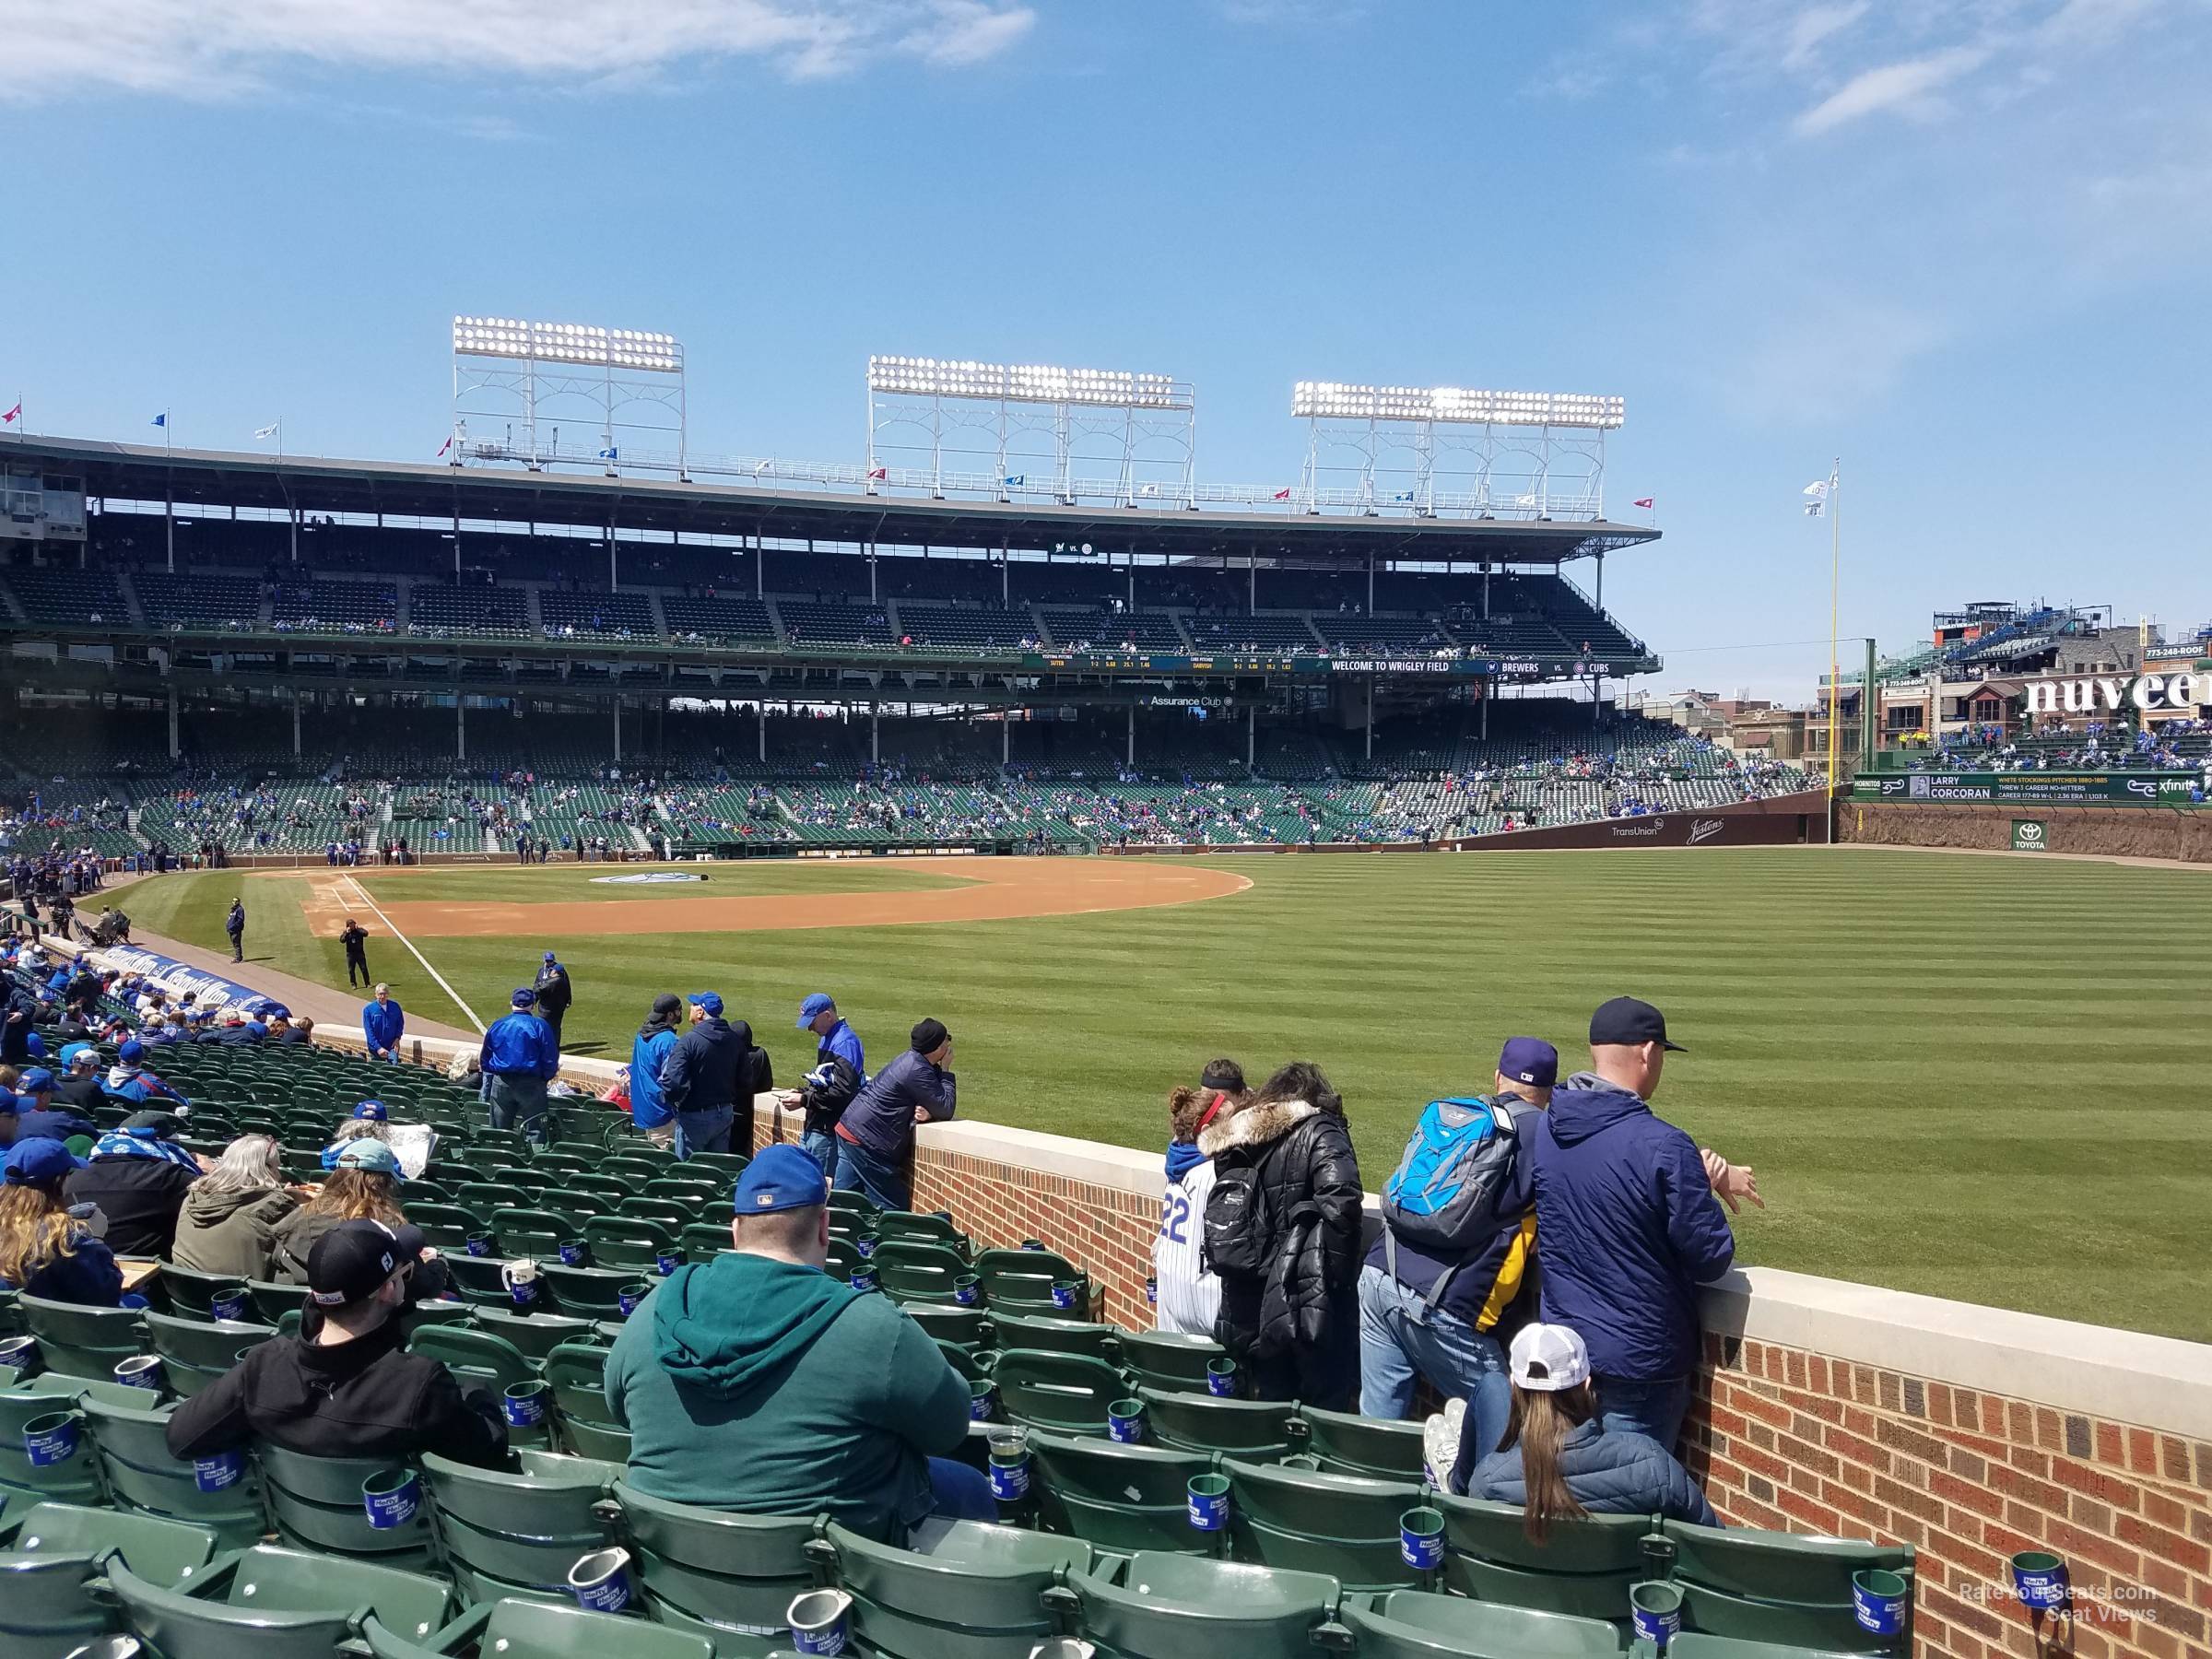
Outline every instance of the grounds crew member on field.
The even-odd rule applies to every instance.
[[[544,953],[543,963],[535,982],[538,1011],[551,1030],[557,1049],[561,1040],[562,1023],[574,997],[568,970],[557,960],[555,953],[549,950]]]
[[[344,947],[349,987],[359,983],[370,983],[371,979],[365,955],[366,932],[355,918],[348,916],[338,936]]]
[[[234,962],[243,962],[242,943],[246,924],[246,914],[241,897],[234,899],[226,919],[225,929],[232,949]]]
[[[540,1144],[546,1140],[547,1081],[559,1072],[559,1053],[551,1027],[532,1011],[536,994],[530,988],[519,988],[511,995],[512,1013],[493,1022],[485,1034],[479,1052],[479,1066],[486,1078],[486,1102],[493,1127],[520,1130]]]
[[[405,1028],[404,1010],[398,1002],[391,997],[388,984],[380,982],[374,986],[373,999],[362,1007],[362,1021],[365,1040],[371,1059],[396,1061]]]

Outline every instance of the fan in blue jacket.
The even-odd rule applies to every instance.
[[[1688,1135],[1653,1115],[1646,1102],[1658,1085],[1669,1042],[1663,1015],[1652,1006],[1623,996],[1600,1006],[1591,1023],[1593,1070],[1566,1079],[1534,1124],[1526,1143],[1541,1244],[1542,1319],[1575,1328],[1585,1342],[1606,1429],[1636,1431],[1671,1449],[1687,1409],[1700,1335],[1697,1288],[1719,1278],[1733,1263],[1734,1238],[1715,1191],[1759,1199],[1751,1172],[1701,1151]]]
[[[1476,1433],[1465,1433],[1449,1483],[1453,1493],[1524,1508],[1525,1531],[1532,1542],[1543,1543],[1552,1522],[1594,1514],[1639,1514],[1716,1526],[1721,1524],[1696,1482],[1666,1449],[1642,1435],[1608,1430],[1599,1419],[1589,1351],[1574,1329],[1554,1324],[1529,1324],[1517,1333],[1509,1356],[1513,1394],[1502,1450],[1488,1452]]]
[[[629,1091],[633,1126],[641,1131],[667,1130],[667,1135],[654,1137],[665,1145],[674,1137],[668,1127],[675,1117],[661,1084],[661,1073],[669,1053],[677,1045],[683,1000],[674,994],[656,995],[650,1017],[634,1037],[630,1060]]]
[[[390,995],[388,984],[379,983],[374,988],[373,998],[362,1006],[362,1023],[365,1041],[371,1058],[396,1062],[405,1029],[404,1010],[398,1001]]]

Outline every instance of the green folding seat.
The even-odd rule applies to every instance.
[[[1204,1391],[1210,1361],[1226,1357],[1226,1349],[1210,1338],[1171,1332],[1123,1332],[1120,1336],[1121,1362],[1145,1385],[1167,1391]]]
[[[1319,1459],[1324,1470],[1385,1479],[1421,1480],[1425,1475],[1422,1425],[1417,1422],[1382,1419],[1301,1406],[1299,1413],[1307,1431],[1306,1452]]]
[[[322,1146],[279,1146],[277,1156],[279,1168],[288,1180],[295,1182],[309,1183],[320,1181],[325,1173],[322,1161]]]
[[[1116,1582],[1101,1571],[1074,1577],[1053,1601],[1075,1603],[1083,1637],[1123,1659],[1307,1659],[1321,1649],[1316,1634],[1343,1633],[1331,1622],[1342,1588],[1326,1575],[1214,1560],[1194,1556],[1146,1551],[1132,1556]]]
[[[1670,1640],[1665,1653],[1679,1659],[1861,1659],[1857,1653],[1713,1635],[1684,1630]],[[1650,1644],[1638,1641],[1629,1650],[1631,1656],[1646,1655]],[[1859,1641],[1867,1640],[1862,1630]]]
[[[542,1375],[554,1393],[561,1438],[571,1451],[582,1457],[626,1462],[631,1440],[629,1430],[616,1422],[603,1388],[608,1349],[596,1344],[571,1343],[555,1347],[543,1363]]]
[[[130,1627],[165,1659],[327,1659],[371,1617],[394,1632],[419,1641],[446,1624],[452,1601],[446,1586],[437,1579],[385,1566],[275,1547],[260,1546],[225,1555],[176,1589],[166,1588],[112,1563],[106,1577]]]
[[[249,1279],[247,1288],[256,1322],[270,1325],[277,1325],[287,1313],[296,1314],[301,1313],[307,1304],[309,1290],[306,1285]]]
[[[586,1611],[575,1606],[506,1598],[474,1609],[421,1644],[395,1636],[372,1617],[363,1624],[362,1638],[372,1659],[438,1659],[444,1655],[512,1655],[513,1659],[716,1659],[716,1645],[708,1638],[629,1618]]]
[[[1053,1279],[1088,1278],[1081,1266],[1062,1253],[1047,1250],[1038,1251],[996,1246],[977,1253],[973,1257],[971,1268],[982,1281],[987,1290],[997,1288],[1003,1280],[1042,1280],[1047,1289]]]
[[[1672,1580],[1684,1594],[1684,1628],[1709,1634],[1794,1646],[1843,1651],[1877,1649],[1886,1644],[1859,1628],[1853,1611],[1852,1576],[1858,1571],[1878,1570],[1897,1573],[1913,1587],[1915,1553],[1912,1547],[1742,1528],[1709,1528],[1670,1520],[1661,1529],[1674,1550]],[[1908,1598],[1905,1632],[1895,1641],[1902,1649],[1910,1649],[1912,1601]]]
[[[595,1168],[604,1175],[622,1181],[634,1191],[643,1192],[648,1184],[667,1171],[678,1167],[671,1157],[666,1163],[640,1157],[640,1152],[644,1149],[643,1143],[625,1144],[620,1152],[609,1153]]]
[[[958,1281],[968,1274],[967,1265],[951,1251],[930,1244],[877,1244],[871,1263],[885,1293],[902,1304],[909,1301],[956,1303]]]
[[[1101,1551],[1124,1554],[1140,1550],[1211,1554],[1213,1538],[1188,1524],[1187,1482],[1212,1470],[1212,1454],[1040,1430],[1030,1433],[1033,1486],[1042,1523],[1049,1530],[1082,1538]]]
[[[500,1254],[509,1258],[527,1257],[543,1260],[557,1260],[560,1242],[583,1238],[583,1218],[560,1208],[509,1206],[494,1210],[489,1221]]]
[[[1080,1434],[1105,1434],[1111,1405],[1128,1395],[1128,1384],[1122,1374],[1103,1359],[1083,1355],[1020,1348],[1002,1350],[993,1372],[998,1384],[1002,1407],[1010,1420],[1034,1427]]]
[[[1620,1627],[1605,1620],[1523,1608],[1412,1590],[1400,1590],[1373,1598],[1371,1608],[1364,1597],[1347,1596],[1338,1616],[1352,1633],[1355,1653],[1362,1659],[1615,1659],[1622,1653]],[[1668,1651],[1682,1659],[1678,1640]]]
[[[1524,1511],[1520,1507],[1433,1492],[1427,1502],[1443,1512],[1446,1524],[1445,1586],[1480,1600],[1593,1618],[1621,1619],[1628,1616],[1630,1586],[1642,1579],[1663,1577],[1646,1549],[1653,1518],[1641,1515],[1597,1515],[1552,1523],[1541,1546],[1525,1536]]]
[[[871,1224],[875,1218],[881,1213],[865,1194],[856,1191],[832,1190],[828,1203],[833,1218],[841,1215],[849,1216]]]
[[[788,1645],[786,1611],[792,1599],[817,1584],[807,1548],[817,1531],[817,1517],[759,1517],[690,1506],[648,1496],[619,1480],[613,1492],[620,1512],[620,1531],[633,1555],[633,1569],[655,1622],[714,1640],[721,1659],[780,1651]]]
[[[1121,1353],[1119,1332],[1111,1324],[1064,1318],[1057,1319],[1003,1312],[994,1309],[993,1320],[1000,1345],[1006,1348],[1032,1349],[1083,1355],[1112,1364],[1117,1363]]]
[[[18,1300],[29,1333],[38,1340],[41,1357],[50,1371],[95,1382],[111,1380],[115,1365],[143,1352],[144,1327],[136,1310],[82,1307],[20,1293]]]
[[[485,1181],[462,1182],[452,1189],[451,1202],[488,1219],[500,1209],[512,1207],[517,1187],[509,1183],[500,1175],[488,1171]]]
[[[23,1328],[18,1290],[10,1287],[0,1286],[0,1335],[11,1335],[20,1334]]]
[[[582,1139],[564,1139],[556,1141],[534,1155],[533,1161],[540,1166],[548,1164],[582,1171],[597,1169],[605,1155],[605,1148],[596,1143]]]
[[[438,1530],[446,1563],[465,1601],[481,1604],[508,1596],[568,1600],[565,1577],[576,1559],[614,1544],[610,1522],[594,1512],[621,1472],[618,1465],[525,1450],[517,1453],[514,1472],[488,1471],[430,1454],[422,1459],[427,1488],[438,1512]]]
[[[147,1407],[145,1391],[134,1391],[140,1399],[126,1403],[110,1397],[88,1395],[82,1402],[88,1433],[112,1501],[123,1507],[213,1530],[223,1547],[237,1547],[257,1541],[267,1529],[263,1502],[251,1463],[238,1483],[218,1492],[201,1492],[195,1481],[194,1465],[170,1455],[165,1433],[173,1406]]]
[[[678,1230],[658,1220],[620,1215],[586,1219],[582,1233],[594,1265],[606,1269],[629,1268],[655,1273],[659,1253],[677,1246]],[[732,1238],[728,1227],[714,1229],[718,1248],[728,1248]]]
[[[474,1310],[469,1303],[447,1298],[406,1304],[398,1315],[404,1334],[410,1337],[415,1331],[431,1325],[457,1324],[465,1325],[473,1322]]]
[[[557,1148],[549,1148],[534,1155],[530,1162],[534,1172],[544,1174],[564,1183],[570,1177],[584,1173],[595,1164],[595,1155],[587,1149],[578,1154],[566,1153]],[[570,1143],[579,1146],[582,1143]]]
[[[471,1256],[463,1252],[441,1255],[449,1271],[452,1296],[474,1307],[512,1305],[511,1294],[502,1277],[505,1256]]]
[[[489,1230],[488,1224],[478,1213],[453,1202],[421,1202],[423,1182],[409,1182],[406,1210],[406,1221],[421,1229],[428,1242],[442,1253],[465,1252],[468,1236]]]
[[[864,1259],[853,1241],[833,1236],[829,1241],[825,1264],[826,1271],[840,1278],[849,1278]],[[723,1230],[723,1249],[730,1248],[728,1231]],[[697,1229],[686,1229],[686,1241],[688,1244]]]
[[[558,1213],[575,1218],[578,1221],[594,1217],[615,1215],[621,1200],[601,1193],[571,1187],[564,1182],[544,1188],[537,1195],[538,1204]]]
[[[688,1171],[712,1171],[725,1187],[733,1186],[736,1178],[750,1162],[749,1157],[734,1153],[694,1153],[687,1159],[679,1161],[677,1168]]]
[[[853,1629],[863,1649],[891,1659],[1028,1659],[1031,1650],[1056,1632],[1042,1596],[1069,1574],[1088,1571],[1094,1553],[1084,1541],[980,1523],[929,1520],[915,1529],[907,1549],[877,1543],[833,1524],[809,1555],[831,1566],[839,1585],[853,1597]]]
[[[550,1263],[541,1265],[541,1291],[557,1313],[589,1320],[621,1320],[620,1293],[625,1287],[641,1280],[657,1283],[657,1276],[648,1271],[605,1266],[575,1267]]]
[[[13,1659],[62,1659],[84,1643],[116,1628],[113,1613],[97,1595],[103,1559],[126,1562],[149,1582],[173,1586],[207,1563],[215,1549],[215,1538],[201,1529],[106,1510],[41,1502],[9,1519],[17,1535],[0,1555],[0,1651]]]
[[[476,1309],[474,1316],[479,1332],[505,1341],[534,1363],[541,1360],[562,1343],[590,1340],[594,1336],[594,1320],[539,1311],[527,1312],[488,1306]]]
[[[934,1302],[903,1303],[903,1312],[928,1334],[941,1342],[950,1342],[971,1348],[996,1347],[994,1328],[987,1314],[980,1308]]]
[[[117,1550],[124,1563],[145,1579],[170,1585],[180,1583],[207,1565],[218,1549],[218,1538],[206,1528],[181,1522],[109,1509],[43,1502],[29,1507],[18,1520],[10,1520],[15,1533],[6,1547],[16,1555],[76,1555],[95,1559]]]
[[[1399,1517],[1423,1502],[1423,1489],[1416,1484],[1375,1480],[1294,1467],[1224,1459],[1220,1469],[1230,1480],[1232,1550],[1237,1559],[1273,1567],[1329,1574],[1348,1589],[1371,1590],[1418,1583],[1418,1575],[1399,1554]]]
[[[106,1500],[97,1454],[84,1428],[82,1399],[95,1388],[117,1394],[126,1392],[123,1386],[49,1372],[27,1381],[19,1380],[0,1396],[0,1489],[64,1503],[96,1505]],[[70,1413],[80,1434],[75,1453],[60,1463],[39,1465],[29,1462],[23,1433],[31,1421],[59,1413]],[[144,1391],[127,1390],[142,1396]]]
[[[164,1262],[152,1282],[159,1287],[173,1314],[206,1320],[212,1318],[211,1299],[217,1291],[239,1287],[244,1281],[234,1276],[205,1274]]]
[[[1270,1461],[1289,1453],[1301,1441],[1296,1406],[1286,1402],[1253,1402],[1194,1392],[1165,1391],[1139,1387],[1135,1393],[1146,1404],[1148,1428],[1159,1442],[1194,1450],[1223,1452],[1255,1463]]]
[[[639,1194],[623,1198],[616,1206],[613,1214],[625,1220],[644,1220],[656,1222],[674,1234],[700,1218],[697,1206],[688,1202]]]
[[[473,1383],[496,1394],[508,1386],[535,1379],[537,1371],[531,1359],[503,1335],[488,1330],[439,1324],[419,1329],[409,1337],[408,1350],[442,1361],[466,1385]],[[571,1327],[577,1322],[562,1321]]]
[[[965,1267],[972,1253],[970,1240],[944,1215],[907,1211],[883,1211],[875,1218],[876,1236],[882,1246],[897,1243],[933,1243],[952,1251]]]
[[[265,1441],[256,1448],[264,1494],[279,1540],[294,1548],[367,1560],[410,1571],[429,1571],[434,1550],[429,1502],[425,1499],[412,1521],[389,1529],[372,1526],[363,1507],[362,1485],[395,1466],[391,1461],[321,1458],[295,1453]]]
[[[189,1397],[233,1367],[240,1354],[278,1335],[276,1327],[249,1321],[216,1321],[148,1312],[143,1316],[152,1351],[163,1359],[163,1371],[171,1391],[180,1397]]]
[[[991,1379],[996,1357],[995,1352],[986,1355],[973,1348],[944,1339],[937,1339],[936,1346],[948,1363],[970,1383]]]
[[[613,1213],[622,1200],[640,1192],[641,1186],[618,1175],[602,1173],[595,1163],[591,1170],[566,1178],[561,1182],[560,1191],[605,1201],[608,1207],[605,1213]]]
[[[644,1196],[664,1199],[701,1208],[719,1205],[726,1206],[730,1201],[730,1186],[712,1178],[665,1174],[648,1181],[641,1189],[626,1186],[625,1194],[633,1190]]]

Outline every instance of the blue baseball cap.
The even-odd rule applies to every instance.
[[[1498,1072],[1509,1079],[1531,1086],[1548,1088],[1556,1084],[1559,1069],[1559,1054],[1553,1044],[1530,1037],[1512,1037],[1503,1045],[1497,1066]]]
[[[86,1161],[72,1155],[61,1141],[39,1136],[17,1142],[9,1150],[0,1169],[0,1179],[10,1184],[43,1184],[63,1178],[74,1171],[86,1167]]]
[[[384,1122],[388,1120],[388,1112],[384,1103],[376,1100],[367,1100],[357,1104],[351,1115],[356,1120]]]
[[[835,1010],[834,999],[824,994],[812,994],[805,999],[800,1008],[797,1029],[805,1030],[822,1013]]]
[[[543,960],[547,963],[553,963],[557,961],[556,952],[547,949],[543,956]]]
[[[404,1182],[405,1171],[395,1152],[383,1141],[364,1137],[345,1144],[338,1152],[333,1167],[339,1170],[356,1170],[384,1174]]]
[[[125,1065],[135,1063],[143,1057],[144,1051],[142,1043],[134,1038],[124,1041],[120,1046],[117,1052],[119,1062]]]
[[[24,1072],[19,1078],[18,1086],[22,1093],[29,1095],[52,1092],[56,1081],[53,1072],[40,1066]]]
[[[12,1092],[4,1088],[0,1088],[0,1114],[14,1115],[18,1113],[22,1103]],[[31,1102],[35,1109],[36,1102]]]
[[[526,1008],[532,1006],[536,1000],[535,991],[528,987],[515,989],[511,997],[511,1005],[517,1008]]]
[[[689,1003],[700,1007],[712,1018],[723,1015],[724,1006],[722,998],[718,993],[709,991],[690,994],[688,999]]]
[[[734,1212],[739,1216],[764,1214],[824,1206],[827,1202],[830,1185],[817,1159],[795,1145],[782,1143],[770,1146],[754,1158],[736,1181],[733,1195]]]
[[[65,1068],[72,1065],[78,1053],[93,1053],[93,1045],[86,1041],[78,1041],[65,1044],[59,1053],[59,1061]]]

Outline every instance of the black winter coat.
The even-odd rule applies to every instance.
[[[198,1173],[160,1158],[95,1158],[87,1167],[68,1174],[63,1191],[68,1204],[96,1203],[107,1218],[106,1243],[114,1255],[131,1257],[167,1257],[173,1244],[180,1213]]]
[[[1217,1167],[1206,1215],[1205,1257],[1223,1286],[1215,1337],[1241,1360],[1358,1343],[1358,1327],[1338,1328],[1359,1273],[1363,1192],[1355,1154],[1343,1119],[1302,1101],[1255,1103],[1206,1127],[1197,1143]],[[1252,1194],[1249,1204],[1237,1202],[1239,1193]]]

